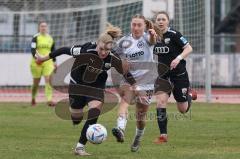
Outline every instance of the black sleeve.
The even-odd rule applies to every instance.
[[[56,57],[61,55],[64,54],[71,56],[73,56],[75,58],[81,54],[82,52],[82,45],[75,45],[70,48],[71,47],[63,47],[54,51],[49,54],[49,57],[53,59]]]
[[[37,36],[34,36],[31,43],[31,52],[33,57],[35,58],[36,51],[37,41]]]
[[[51,52],[53,52],[55,49],[55,43],[54,40],[51,48]],[[53,61],[56,62],[56,58],[53,58]]]
[[[75,58],[81,55],[81,53],[85,53],[87,50],[88,49],[93,48],[91,47],[95,48],[95,44],[94,46],[91,42],[88,42],[82,45],[73,45],[71,48],[67,47],[63,47],[54,51],[49,54],[50,59],[51,58],[54,58],[63,54],[69,55],[74,57]]]
[[[112,57],[111,65],[121,74],[122,74],[128,83],[132,85],[136,83],[135,79],[134,78],[130,72],[129,72],[125,74],[124,74],[122,66],[122,61],[118,55],[114,54],[111,53]]]
[[[174,40],[178,46],[180,46],[182,49],[186,44],[187,46],[188,42],[184,36],[183,38],[183,36],[180,32],[176,32],[175,37],[174,35]]]
[[[70,50],[72,48],[68,47],[63,47],[61,48],[60,48],[54,51],[49,54],[49,57],[53,59],[53,58],[57,58],[56,57],[61,55],[64,54],[72,56]]]

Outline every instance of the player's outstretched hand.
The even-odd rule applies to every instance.
[[[149,34],[153,36],[157,37],[157,34],[155,30],[153,29],[148,29]]]

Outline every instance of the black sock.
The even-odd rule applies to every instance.
[[[190,109],[192,101],[192,96],[190,95],[188,95],[188,107],[186,111],[186,114]]]
[[[157,108],[157,119],[160,132],[160,134],[167,134],[167,120],[168,122],[167,117],[166,108]]]
[[[98,118],[100,114],[100,110],[97,108],[91,108],[93,109],[89,109],[88,113],[88,117],[87,120],[84,125],[82,129],[80,139],[79,138],[79,143],[83,144],[84,146],[87,142],[87,140],[86,133],[89,126],[97,123]]]

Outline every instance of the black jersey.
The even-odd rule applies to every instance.
[[[123,74],[122,65],[121,59],[112,53],[111,53],[104,59],[100,59],[97,52],[96,47],[97,47],[96,43],[93,43],[89,42],[82,45],[74,45],[72,48],[64,47],[53,52],[48,55],[52,58],[53,58],[62,54],[67,54],[72,56],[76,59],[75,60],[71,69],[71,83],[89,86],[92,87],[104,89],[105,87],[106,81],[108,77],[107,70],[108,70],[112,67],[115,67],[118,72],[122,74]]]
[[[163,40],[162,38],[160,42],[159,40],[155,46],[154,45],[153,53],[157,55],[158,55],[158,59],[159,63],[162,63],[170,67],[171,62],[179,55],[183,52],[184,47],[188,44],[188,41],[183,37],[181,33],[177,31],[170,28],[168,28],[167,32],[163,34]],[[180,62],[175,69],[177,70],[180,69],[185,68],[186,64],[186,62],[184,59],[180,61]]]

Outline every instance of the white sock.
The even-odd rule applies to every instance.
[[[136,136],[140,137],[139,138],[143,136],[145,128],[144,129],[140,129],[136,128]]]
[[[117,127],[123,130],[124,131],[125,131],[127,122],[127,120],[126,116],[119,116],[117,120]]]
[[[80,147],[84,148],[86,146],[78,142],[76,147]]]

